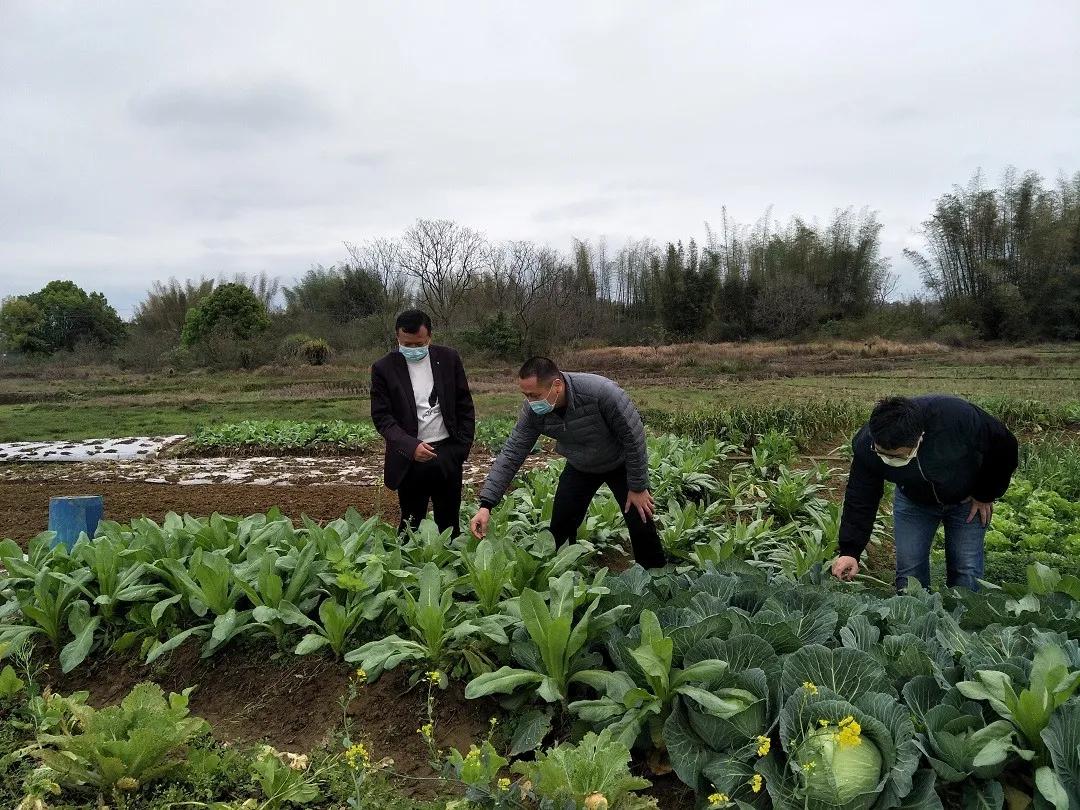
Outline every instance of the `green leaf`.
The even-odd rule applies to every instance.
[[[1050,767],[1043,766],[1037,769],[1035,776],[1036,785],[1041,795],[1054,806],[1055,810],[1070,810],[1070,801],[1065,789],[1061,782]]]
[[[170,637],[167,641],[155,644],[148,653],[146,660],[147,664],[151,663],[158,658],[182,645],[185,641],[192,637],[205,635],[206,632],[211,629],[211,625],[207,624],[188,629]]]
[[[1080,702],[1073,701],[1055,710],[1047,727],[1042,733],[1041,737],[1046,746],[1056,775],[1070,798],[1073,805],[1080,806]]]
[[[472,699],[491,694],[509,694],[519,687],[528,684],[539,684],[545,679],[540,673],[503,666],[497,671],[479,675],[468,684],[465,691],[465,698]]]
[[[25,686],[25,682],[20,679],[11,665],[6,665],[0,672],[0,699],[9,699],[20,692]]]
[[[74,635],[73,640],[63,647],[59,656],[62,672],[67,673],[84,661],[93,645],[95,632],[101,621],[100,617],[89,617],[89,606],[85,602],[79,601],[74,604],[69,615],[69,628]]]
[[[682,686],[677,691],[701,706],[707,713],[723,719],[728,719],[747,709],[751,705],[759,701],[756,696],[745,690],[730,688],[718,690],[714,693],[697,687],[689,686]]]
[[[550,710],[531,709],[519,718],[512,738],[509,756],[513,757],[525,753],[533,751],[540,747],[545,737],[550,733],[552,726],[552,715]]]
[[[868,654],[860,650],[848,648],[829,649],[820,645],[809,645],[790,654],[784,661],[782,676],[782,686],[784,694],[790,696],[807,682],[851,701],[866,693],[893,693],[891,683],[883,667]]]
[[[718,680],[728,671],[728,665],[726,661],[714,659],[705,659],[680,671],[676,670],[670,686],[675,689],[682,685],[690,683],[710,683]]]
[[[319,634],[313,633],[309,633],[303,637],[296,647],[294,652],[298,655],[307,655],[316,651],[329,644],[329,639]]]
[[[160,621],[165,611],[169,606],[177,603],[183,598],[181,594],[176,594],[172,596],[161,600],[152,607],[150,615],[152,625],[156,627]]]
[[[962,801],[962,810],[1002,810],[1004,802],[1004,792],[1001,784],[996,781],[971,783],[965,783]]]

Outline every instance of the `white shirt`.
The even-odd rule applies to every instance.
[[[449,438],[439,404],[429,404],[434,386],[430,355],[415,363],[406,361],[414,395],[418,425],[418,433],[417,438],[424,442],[436,442]]]

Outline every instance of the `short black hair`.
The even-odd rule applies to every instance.
[[[871,438],[875,445],[885,450],[894,450],[901,447],[913,447],[924,430],[924,421],[922,411],[916,402],[907,397],[891,397],[880,400],[874,408],[869,421],[869,430]]]
[[[548,384],[558,377],[561,377],[561,373],[556,363],[547,357],[534,356],[525,361],[519,371],[519,379],[526,379],[534,376],[540,384]]]
[[[399,314],[396,320],[395,327],[395,331],[400,330],[413,334],[418,333],[421,327],[427,327],[429,334],[432,332],[432,323],[430,318],[424,311],[416,309],[410,309]]]

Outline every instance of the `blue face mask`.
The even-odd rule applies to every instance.
[[[554,385],[554,380],[542,400],[527,400],[529,406],[534,413],[541,416],[549,413],[553,411],[555,406],[547,400],[547,396],[551,393],[551,389]]]
[[[427,346],[421,347],[407,347],[399,344],[399,350],[408,362],[420,362],[428,356],[429,349]]]
[[[545,415],[551,412],[555,407],[545,399],[541,400],[533,401],[529,401],[529,405],[533,412],[538,415]]]

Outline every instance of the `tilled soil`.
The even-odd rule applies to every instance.
[[[106,518],[123,523],[143,515],[159,522],[169,512],[206,516],[215,512],[228,515],[247,515],[267,511],[275,505],[287,516],[298,520],[302,514],[320,522],[342,517],[350,506],[365,516],[379,514],[392,523],[399,519],[397,496],[383,487],[354,485],[272,486],[244,485],[189,485],[118,482],[83,482],[75,479],[58,482],[0,482],[0,537],[24,541],[47,529],[49,500],[52,496],[92,494],[104,496]]]
[[[387,673],[375,683],[359,686],[357,697],[343,710],[354,669],[322,655],[296,656],[289,652],[270,658],[264,645],[227,647],[208,658],[200,658],[198,642],[188,642],[170,656],[150,666],[123,656],[94,658],[67,675],[57,676],[50,685],[63,695],[86,689],[90,704],[100,707],[119,703],[135,685],[146,680],[156,682],[167,692],[178,692],[195,685],[190,704],[191,713],[209,721],[218,740],[245,744],[265,742],[280,750],[301,753],[336,745],[347,718],[355,741],[365,741],[374,761],[393,758],[392,772],[410,777],[398,781],[398,788],[407,795],[427,799],[436,787],[426,745],[416,730],[427,722],[427,689],[422,685],[410,688],[404,666]],[[465,700],[463,682],[453,681],[446,691],[434,690],[435,743],[444,750],[451,747],[465,752],[487,734],[489,720],[497,711],[491,699]],[[56,663],[50,671],[60,673]]]

